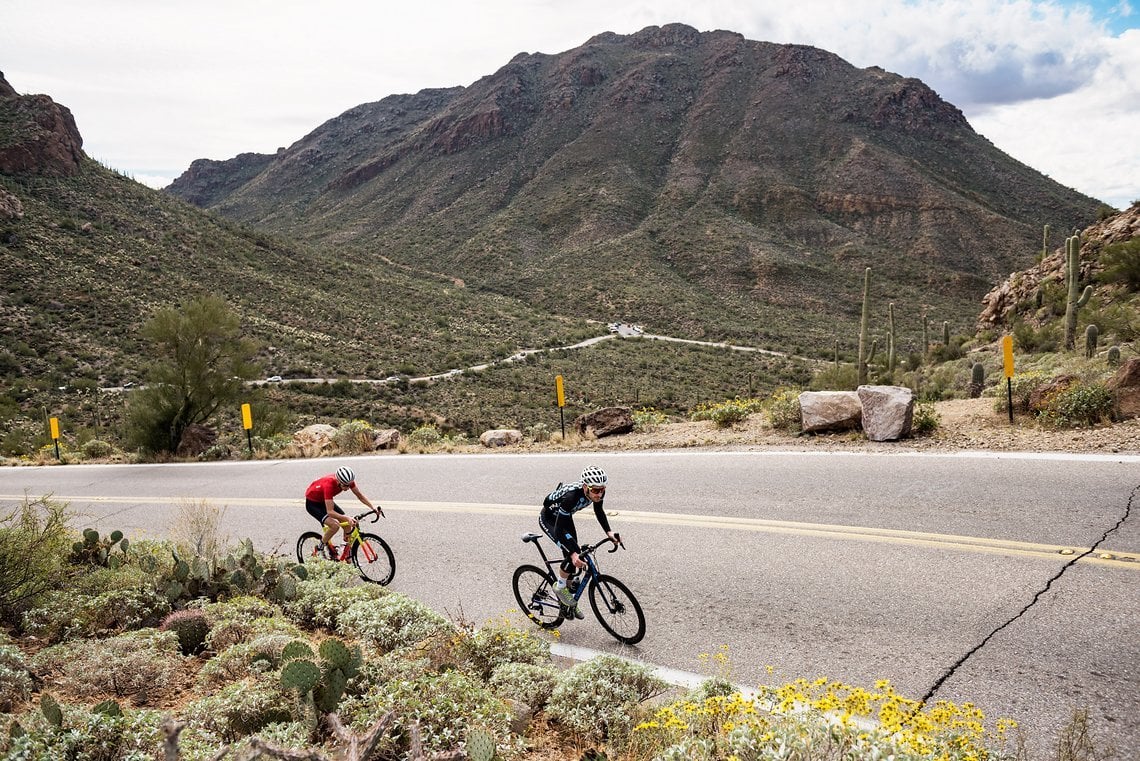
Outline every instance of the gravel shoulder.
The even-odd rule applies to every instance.
[[[760,414],[752,415],[748,420],[729,428],[719,428],[710,422],[679,422],[660,425],[651,430],[593,440],[570,441],[565,444],[530,445],[526,448],[570,449],[590,451],[698,448],[729,450],[769,449],[895,452],[984,450],[991,451],[1121,454],[1140,455],[1140,418],[1109,425],[1076,429],[1053,429],[1019,416],[1011,426],[1007,413],[995,411],[992,397],[943,401],[933,404],[941,422],[934,433],[893,442],[870,442],[861,432],[809,435],[799,435],[773,430]]]

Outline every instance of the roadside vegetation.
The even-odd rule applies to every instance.
[[[178,535],[160,542],[68,529],[77,519],[64,504],[44,498],[24,501],[0,518],[0,752],[9,761],[210,761],[266,759],[471,759],[475,761],[577,758],[647,761],[654,759],[895,759],[911,761],[1002,761],[1025,758],[1025,737],[1012,722],[987,719],[976,707],[942,701],[925,706],[896,693],[886,681],[864,688],[821,678],[743,691],[732,684],[728,647],[698,656],[709,678],[691,692],[670,686],[644,665],[607,655],[564,668],[553,663],[546,634],[517,614],[479,624],[446,618],[407,596],[361,581],[351,566],[321,561],[303,564],[256,551],[246,539],[233,545],[219,535],[220,510],[202,502],[181,505]],[[1085,715],[1077,713],[1050,760],[1083,761],[1097,758]]]

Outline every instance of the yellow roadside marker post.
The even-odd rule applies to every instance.
[[[1012,401],[1012,377],[1014,373],[1013,344],[1012,336],[1006,335],[1002,340],[1004,367],[1004,372],[1007,382],[1007,401],[1009,420],[1012,426],[1014,421],[1014,417]]]
[[[251,408],[249,403],[243,403],[241,407],[242,414],[243,426],[247,434],[247,441],[251,458],[252,458],[253,454],[251,434],[252,422]]]
[[[565,432],[564,409],[565,401],[563,381],[562,375],[556,375],[555,379],[556,395],[556,400],[560,411],[561,431],[563,442],[565,439]]]
[[[57,417],[51,417],[49,421],[50,427],[50,435],[54,442],[56,460],[61,460],[59,445],[59,426]]]

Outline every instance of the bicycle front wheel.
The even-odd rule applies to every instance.
[[[304,532],[298,539],[296,545],[296,554],[298,562],[302,563],[309,562],[315,559],[330,559],[327,552],[327,548],[322,539],[322,534],[315,532]]]
[[[592,582],[588,591],[591,607],[599,622],[606,631],[622,643],[632,645],[641,641],[646,631],[646,622],[642,609],[630,590],[621,582],[614,577],[602,574],[597,576]]]
[[[360,542],[353,547],[352,560],[364,580],[381,585],[386,585],[393,579],[395,571],[395,562],[393,553],[385,541],[377,535],[369,533],[360,533]]]
[[[513,589],[517,603],[528,618],[543,629],[551,629],[557,627],[564,619],[561,605],[553,591],[554,578],[552,574],[532,565],[524,565],[517,568],[513,576]]]

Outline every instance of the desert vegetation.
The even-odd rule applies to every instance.
[[[679,758],[816,760],[891,757],[916,761],[1024,759],[1024,738],[1012,722],[984,717],[975,707],[944,702],[926,705],[897,694],[886,681],[862,688],[822,678],[745,690],[732,683],[728,646],[699,655],[709,678],[688,692],[664,682],[645,665],[608,655],[565,667],[553,663],[547,636],[517,613],[479,624],[446,618],[407,596],[361,581],[349,565],[320,561],[298,565],[292,559],[255,552],[246,539],[232,546],[218,536],[216,508],[190,502],[181,507],[182,536],[160,541],[132,541],[119,532],[75,531],[66,505],[44,498],[25,501],[0,517],[0,719],[0,752],[13,761],[177,761],[240,759],[493,759],[606,758],[624,761]],[[1060,761],[1095,759],[1086,717],[1078,713],[1052,757]]]

